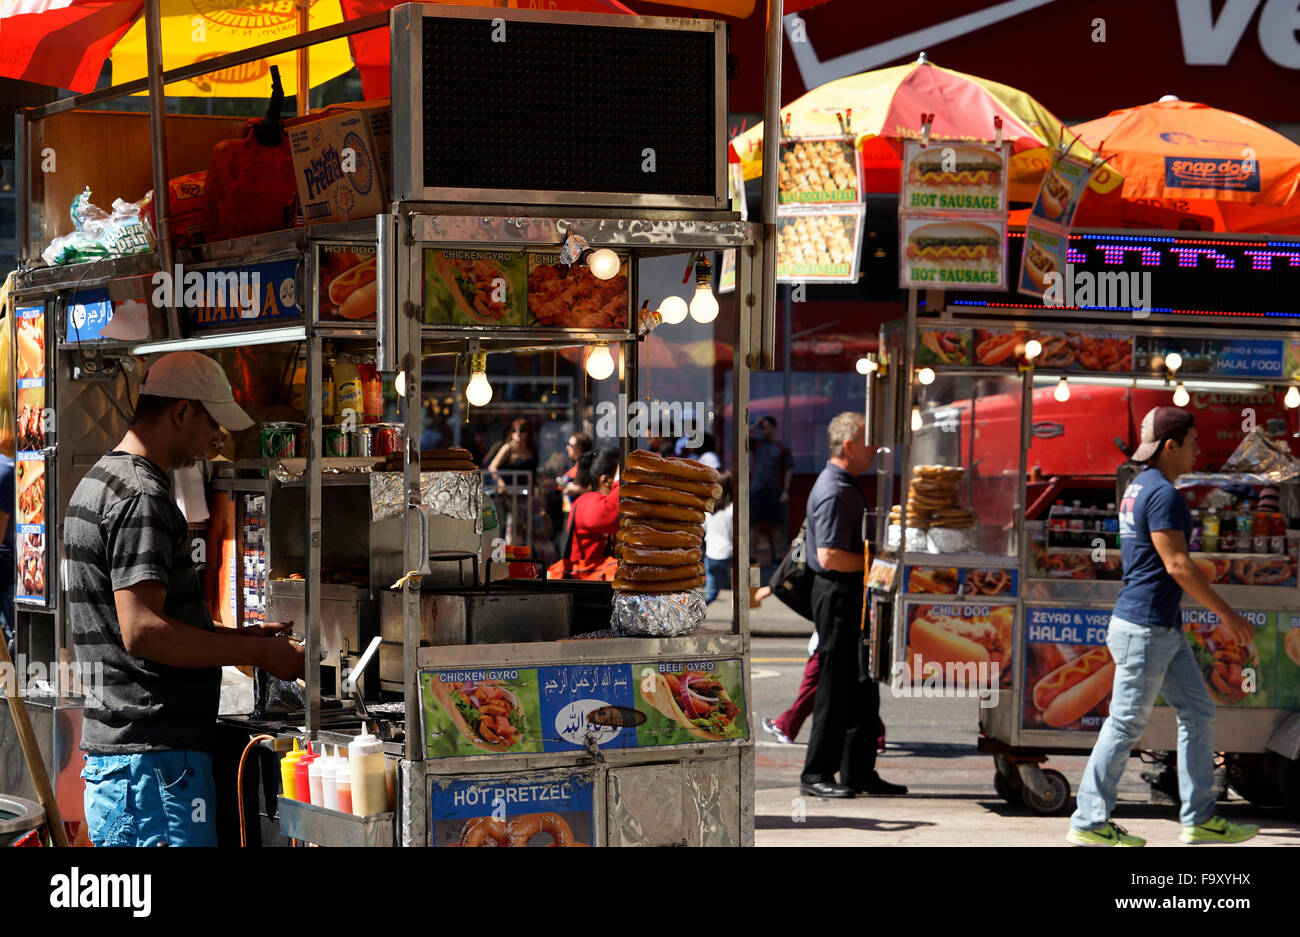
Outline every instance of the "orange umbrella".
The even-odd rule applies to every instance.
[[[1300,231],[1300,146],[1247,117],[1192,102],[1169,99],[1112,112],[1108,116],[1071,128],[1087,146],[1110,159],[1106,166],[1124,176],[1123,187],[1103,197],[1092,191],[1084,199],[1075,220],[1076,227],[1138,226],[1239,232],[1276,233]]]

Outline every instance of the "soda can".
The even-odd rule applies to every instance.
[[[380,456],[385,456],[391,453],[403,451],[403,431],[404,427],[400,424],[377,424],[374,429],[375,439],[373,455]]]
[[[323,457],[346,457],[351,455],[351,436],[342,425],[330,425],[323,428]]]
[[[374,434],[371,426],[364,425],[359,427],[353,437],[354,447],[355,451],[353,454],[359,456],[368,457],[374,455]]]
[[[267,422],[262,424],[259,435],[260,453],[261,457],[270,459],[293,458],[297,453],[297,424],[285,422]]]

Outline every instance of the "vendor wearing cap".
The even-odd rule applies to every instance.
[[[1213,733],[1216,709],[1182,628],[1180,601],[1184,591],[1218,617],[1222,638],[1244,645],[1254,638],[1254,629],[1215,592],[1188,553],[1192,514],[1172,481],[1193,469],[1199,451],[1193,414],[1176,407],[1156,407],[1142,421],[1141,442],[1131,459],[1146,466],[1125,489],[1119,512],[1124,581],[1109,626],[1107,643],[1116,666],[1109,712],[1092,751],[1081,782],[1067,840],[1077,845],[1144,846],[1145,840],[1129,835],[1110,820],[1121,776],[1134,745],[1145,729],[1158,694],[1174,708],[1179,722],[1178,765],[1182,831],[1182,843],[1237,843],[1255,836],[1258,826],[1232,823],[1215,814]]]
[[[85,751],[85,815],[93,845],[215,845],[215,793],[209,749],[217,717],[222,665],[254,665],[286,680],[303,673],[304,651],[273,624],[234,631],[214,627],[191,556],[190,534],[175,502],[169,472],[193,464],[220,442],[221,429],[244,430],[254,423],[235,402],[225,374],[214,360],[193,352],[177,352],[156,360],[142,385],[133,420],[121,442],[91,468],[73,492],[64,527],[67,564],[66,592],[76,654],[84,674],[102,667],[102,689],[90,684],[80,747]]]

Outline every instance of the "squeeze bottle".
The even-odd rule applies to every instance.
[[[375,735],[365,732],[353,739],[349,747],[353,815],[366,816],[387,812],[387,798],[383,744]]]
[[[295,788],[298,800],[310,803],[310,781],[308,772],[311,764],[317,756],[308,741],[306,752],[295,766]]]
[[[296,795],[295,766],[305,753],[299,748],[297,739],[293,738],[293,749],[284,755],[280,763],[283,796],[289,799],[298,799]]]
[[[337,791],[337,776],[339,768],[344,761],[338,754],[338,748],[336,745],[332,755],[326,759],[321,771],[321,782],[324,807],[335,810],[339,809]]]
[[[350,765],[347,759],[341,759],[342,765],[338,769],[336,775],[336,789],[338,805],[337,809],[345,813],[353,813],[353,808],[351,792]]]
[[[322,752],[309,766],[308,771],[310,804],[324,806],[322,782],[323,782],[322,771],[330,761],[329,757]]]

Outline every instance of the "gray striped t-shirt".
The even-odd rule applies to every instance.
[[[103,664],[103,706],[85,708],[81,749],[93,754],[117,754],[170,749],[207,749],[211,743],[219,702],[221,668],[179,668],[132,656],[125,650],[115,609],[113,592],[153,579],[167,587],[164,614],[204,630],[214,630],[192,557],[186,521],[175,504],[170,478],[161,468],[143,457],[115,451],[105,454],[80,482],[71,497],[64,526],[67,573],[66,591],[76,657],[84,669]]]

